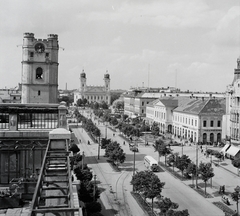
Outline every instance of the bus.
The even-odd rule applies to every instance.
[[[147,168],[152,171],[158,171],[159,169],[158,163],[153,157],[149,156],[145,156],[144,159],[144,163],[146,167]]]

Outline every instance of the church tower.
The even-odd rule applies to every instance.
[[[81,82],[80,86],[80,90],[82,97],[81,99],[83,99],[84,92],[86,91],[86,75],[83,69],[82,72],[80,75],[80,82]]]
[[[111,101],[110,98],[111,100],[110,89],[110,74],[109,76],[108,71],[106,71],[106,74],[104,76],[105,89],[106,93],[106,102],[107,100],[109,105]]]
[[[54,34],[49,34],[47,39],[35,39],[33,33],[24,33],[23,43],[22,50],[22,103],[58,103],[57,99],[58,97],[58,53],[59,49],[58,40],[58,35]]]

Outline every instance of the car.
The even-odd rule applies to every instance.
[[[132,146],[131,145],[130,150],[134,152],[139,152],[138,147],[134,146]]]

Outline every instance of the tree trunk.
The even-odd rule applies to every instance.
[[[153,213],[153,197],[152,199],[152,215]]]
[[[207,182],[205,180],[205,197],[206,195],[206,186]]]

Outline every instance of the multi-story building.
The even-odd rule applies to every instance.
[[[173,134],[184,139],[190,140],[194,142],[201,142],[205,143],[209,142],[213,143],[214,142],[221,142],[222,138],[222,117],[225,113],[225,99],[210,99],[206,100],[204,98],[196,100],[192,98],[192,101],[183,104],[179,106],[173,110]]]
[[[156,100],[147,105],[147,110],[146,119],[151,125],[153,121],[159,125],[160,133],[165,134],[172,134],[173,136],[194,142],[201,142],[205,143],[210,142],[221,142],[222,138],[222,118],[225,113],[225,99],[205,99],[204,97],[200,99],[189,97],[177,97],[164,97]]]
[[[176,89],[168,87],[167,89],[160,88],[158,89],[147,89],[143,88],[137,89],[132,89],[126,92],[122,95],[124,99],[124,114],[131,116],[133,115],[136,116],[146,117],[148,120],[146,106],[153,101],[164,97],[189,97],[198,99],[199,98],[222,98],[226,95],[224,93],[200,92],[181,91],[178,89]]]
[[[75,91],[74,94],[74,103],[77,104],[78,99],[82,99],[86,98],[89,103],[93,102],[97,102],[100,103],[104,101],[105,102],[108,104],[110,104],[111,100],[110,89],[110,76],[107,72],[104,76],[104,86],[87,86],[87,81],[86,74],[83,69],[83,71],[80,75],[80,86],[79,90]]]
[[[17,87],[8,89],[6,88],[4,89],[0,89],[0,103],[21,103],[21,90],[18,85]]]
[[[234,78],[232,83],[228,86],[227,86],[226,107],[226,114],[224,117],[224,135],[225,135],[227,139],[231,140],[231,143],[235,144],[240,145],[240,124],[239,120],[240,112],[240,58],[238,58],[237,61],[237,67],[234,71]]]

